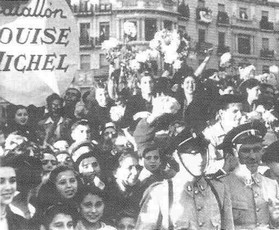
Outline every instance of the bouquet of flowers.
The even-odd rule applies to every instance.
[[[109,40],[105,40],[102,44],[102,49],[105,50],[106,56],[106,58],[110,64],[114,64],[115,61],[120,55],[121,44],[120,43],[116,38],[110,38]]]
[[[159,31],[155,34],[154,39],[150,41],[150,45],[151,50],[159,52],[160,55],[164,58],[164,62],[173,66],[174,69],[180,69],[182,64],[184,60],[185,61],[189,53],[190,47],[190,39],[187,34],[182,34],[180,33],[176,30],[170,31],[166,29],[162,29],[164,30]]]

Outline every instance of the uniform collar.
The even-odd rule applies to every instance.
[[[201,177],[198,181],[192,182],[187,182],[184,186],[184,190],[192,196],[197,195],[198,193],[202,193],[200,194],[205,195],[206,189],[208,185],[204,178],[205,177]]]

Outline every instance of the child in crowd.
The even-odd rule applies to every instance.
[[[80,217],[78,221],[76,230],[93,230],[91,229],[98,230],[116,230],[115,228],[109,225],[106,225],[102,220],[104,213],[106,205],[106,198],[105,193],[101,190],[93,186],[87,186],[83,187],[78,195],[78,201],[79,207]]]

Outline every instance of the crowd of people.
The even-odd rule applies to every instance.
[[[167,71],[160,77],[155,77],[148,71],[138,74],[136,88],[132,93],[125,87],[120,91],[115,89],[114,79],[110,76],[107,82],[97,85],[94,90],[82,93],[76,87],[68,88],[63,97],[53,94],[46,97],[46,107],[8,105],[6,121],[1,127],[0,190],[0,230],[40,229],[51,230],[60,229],[75,230],[112,230],[207,229],[279,229],[279,143],[278,139],[279,99],[274,85],[263,83],[253,77],[240,81],[239,76],[223,76],[225,70],[205,69],[208,59],[195,71],[188,66],[176,72]]]

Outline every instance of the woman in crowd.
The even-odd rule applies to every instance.
[[[6,129],[6,135],[8,135],[15,132],[19,135],[26,137],[29,141],[37,143],[40,143],[40,139],[37,137],[36,132],[36,126],[31,122],[29,118],[30,116],[27,107],[20,105],[11,105],[7,111],[11,113],[7,115],[9,116],[8,117]]]
[[[106,207],[106,198],[105,193],[101,190],[93,186],[84,186],[80,191],[78,195],[79,210],[80,214],[80,218],[77,224],[77,226],[76,230],[116,230],[115,228],[109,225],[107,225],[102,221]]]
[[[181,110],[178,114],[181,119],[185,121],[186,126],[193,128],[200,131],[204,129],[206,125],[206,121],[209,119],[208,108],[210,103],[210,99],[202,89],[192,71],[188,70],[190,71],[184,75],[182,81],[181,88],[182,86],[182,95],[180,99]]]
[[[15,213],[21,216],[26,219],[31,219],[34,215],[36,210],[34,206],[31,201],[32,191],[41,183],[42,177],[41,178],[42,172],[42,165],[41,161],[37,158],[31,156],[27,156],[23,154],[15,156],[12,161],[12,166],[16,169],[17,185],[17,191],[12,203],[10,205],[11,210]]]
[[[114,176],[114,180],[108,185],[108,189],[110,201],[109,203],[114,211],[113,211],[112,215],[116,214],[124,209],[131,208],[137,210],[139,209],[139,203],[141,199],[142,195],[144,191],[140,188],[140,182],[138,178],[142,168],[139,164],[139,158],[137,154],[131,151],[129,152],[124,152],[120,155],[116,164],[115,170],[113,172]]]
[[[242,82],[239,86],[240,93],[245,97],[245,101],[243,103],[243,111],[247,113],[253,112],[256,108],[255,103],[259,98],[261,93],[261,83],[256,79],[252,78]]]
[[[61,229],[66,230],[74,230],[76,226],[77,222],[78,214],[76,209],[66,204],[59,203],[48,207],[45,212],[44,211],[43,217],[40,222],[40,230],[57,230]]]
[[[45,209],[51,205],[56,204],[59,202],[64,202],[70,204],[74,207],[76,206],[76,195],[81,185],[80,179],[79,179],[74,170],[66,166],[59,166],[51,172],[48,180],[46,184],[42,185],[39,191],[37,199],[37,206],[40,210],[39,211],[39,215],[43,213]]]
[[[0,187],[0,229],[3,230],[23,230],[27,229],[27,223],[25,219],[18,215],[13,213],[10,209],[9,206],[11,203],[15,195],[17,189],[16,174],[15,170],[11,165],[11,164],[10,160],[6,157],[1,157],[0,160],[0,182],[1,180]]]

